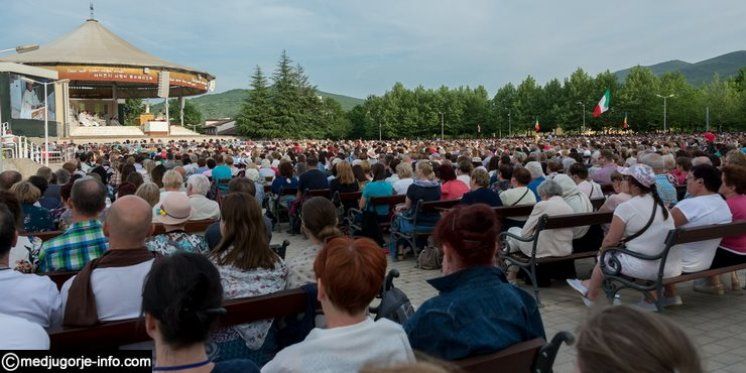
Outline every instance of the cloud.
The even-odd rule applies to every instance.
[[[554,78],[565,78],[579,66],[594,74],[608,69],[612,71],[638,64],[651,64],[673,59],[694,62],[743,48],[742,36],[746,31],[746,2],[725,0],[716,3],[691,0],[630,0],[622,2],[531,0],[478,0],[342,1],[176,0],[129,0],[125,2],[96,2],[96,17],[111,30],[145,51],[168,60],[209,71],[218,77],[218,91],[248,87],[250,73],[257,64],[270,73],[283,49],[297,62],[304,66],[313,84],[326,91],[360,97],[382,93],[399,80],[408,86],[435,87],[483,84],[492,94],[506,82],[520,83],[529,73],[542,83]],[[29,43],[46,43],[74,29],[88,17],[88,0],[43,0],[15,1],[5,0],[0,18],[4,31],[0,36],[0,48]]]

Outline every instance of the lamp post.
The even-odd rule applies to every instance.
[[[585,107],[585,103],[580,101],[578,101],[577,104],[582,106],[582,122],[581,133],[582,135],[585,131],[585,112],[586,114]]]
[[[664,132],[667,132],[667,99],[675,97],[674,93],[666,96],[663,96],[659,94],[656,94],[656,96],[663,99],[663,128]]]
[[[379,142],[382,141],[382,122],[379,121]]]
[[[512,128],[511,117],[511,113],[510,108],[506,107],[504,109],[508,110],[508,114],[509,130],[509,137],[512,136]]]
[[[441,117],[441,141],[444,140],[444,114],[443,112],[439,112],[439,113]]]

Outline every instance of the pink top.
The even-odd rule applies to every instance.
[[[446,182],[441,185],[441,199],[444,200],[460,199],[465,193],[469,192],[470,188],[466,184],[459,180],[451,180]]]
[[[726,202],[730,209],[733,217],[733,221],[746,220],[746,195],[741,194],[732,196],[726,200]],[[730,251],[740,254],[746,254],[746,234],[723,238],[721,242],[720,246]]]

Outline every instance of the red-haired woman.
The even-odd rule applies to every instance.
[[[500,228],[493,210],[485,204],[458,206],[447,213],[436,225],[434,239],[443,252],[443,276],[428,281],[440,294],[425,302],[404,326],[412,348],[434,357],[446,360],[455,360],[477,355],[492,353],[506,348],[514,344],[545,335],[537,305],[531,296],[507,282],[503,271],[493,265],[497,246],[497,238]]]
[[[368,316],[368,307],[380,289],[385,276],[387,261],[382,249],[373,241],[367,238],[351,239],[347,237],[338,237],[328,241],[318,254],[314,263],[314,270],[318,287],[318,299],[322,306],[326,319],[327,329],[313,329],[303,342],[291,346],[281,351],[262,368],[262,372],[314,372],[327,371],[350,372],[357,371],[366,364],[385,365],[416,361],[402,326],[383,318],[375,322]]]

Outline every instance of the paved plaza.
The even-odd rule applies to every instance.
[[[719,296],[698,293],[693,291],[691,283],[682,283],[677,288],[684,301],[684,306],[670,307],[663,313],[682,327],[698,346],[706,371],[722,373],[729,372],[746,372],[746,297],[729,293]],[[575,334],[579,325],[586,319],[592,310],[584,306],[578,294],[565,284],[554,283],[551,288],[542,288],[541,294],[543,306],[540,310],[548,339],[559,331],[569,331]],[[425,281],[440,275],[440,270],[423,270],[414,268],[415,263],[413,258],[398,262],[389,263],[389,269],[396,268],[402,275],[393,283],[406,293],[416,308],[429,298],[437,294]],[[564,345],[556,358],[554,369],[557,373],[575,372],[575,349]],[[311,243],[300,235],[290,235],[274,232],[272,243],[278,243],[287,238],[291,243],[286,254],[288,258]],[[578,272],[581,277],[588,276],[593,264],[592,260],[577,261]],[[624,292],[621,297],[625,303],[636,303],[639,299],[639,292]],[[522,287],[528,291],[530,287]]]

